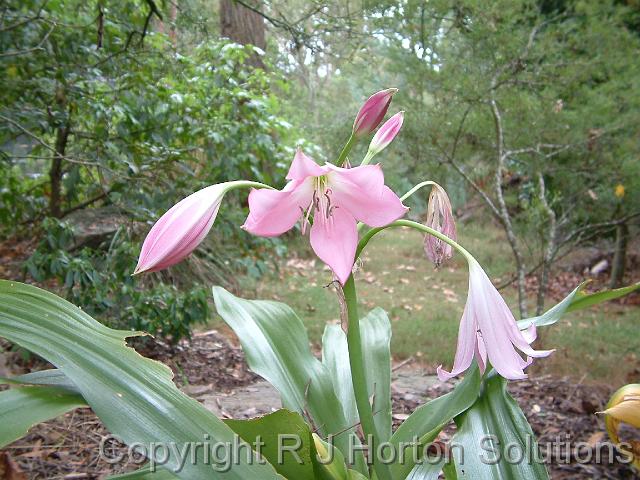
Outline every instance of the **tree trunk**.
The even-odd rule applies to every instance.
[[[168,13],[168,18],[169,28],[165,24],[165,20],[157,18],[157,31],[164,34],[164,33],[168,34],[169,38],[175,46],[177,42],[177,32],[175,27],[175,23],[177,19],[178,11],[178,0],[173,0],[175,1],[170,2]]]
[[[70,127],[69,120],[64,126],[58,128],[56,133],[55,154],[51,161],[51,165],[49,173],[50,183],[50,188],[49,209],[51,217],[59,218],[63,215],[61,206],[62,198],[62,183],[63,170],[62,166],[69,134]]]
[[[495,185],[494,185],[498,208],[498,216],[502,224],[512,251],[515,263],[517,276],[518,300],[519,312],[522,319],[527,318],[528,314],[526,291],[526,265],[511,220],[511,216],[508,210],[504,196],[502,187],[504,167],[506,157],[504,151],[504,134],[501,114],[495,99],[492,97],[489,103],[494,120],[496,140],[496,156],[497,160],[494,178]],[[495,85],[496,80],[494,79],[491,85]]]
[[[263,50],[266,50],[265,26],[263,17],[258,13],[233,0],[221,0],[220,5],[220,12],[221,32],[222,36],[243,45],[251,44]],[[256,67],[263,68],[264,65],[260,56],[256,54],[250,58],[249,63]]]
[[[616,236],[615,249],[610,280],[610,288],[617,288],[621,285],[625,272],[626,254],[629,236],[629,228],[626,223],[622,223],[616,226]]]
[[[554,211],[548,203],[546,195],[546,188],[544,178],[541,172],[538,172],[539,195],[540,201],[547,215],[547,232],[546,245],[543,254],[542,264],[539,279],[536,307],[536,315],[541,315],[544,310],[545,301],[548,285],[550,271],[554,258],[556,254],[557,218]]]

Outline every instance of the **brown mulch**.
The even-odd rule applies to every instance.
[[[136,350],[146,357],[161,361],[170,367],[174,373],[174,381],[180,387],[188,385],[210,385],[217,390],[226,391],[255,382],[260,377],[249,371],[244,359],[244,355],[241,348],[232,344],[225,335],[216,330],[195,333],[190,341],[185,340],[173,346],[158,340],[146,342],[142,345],[135,345]]]

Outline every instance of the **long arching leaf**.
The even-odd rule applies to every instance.
[[[248,459],[243,456],[226,472],[211,464],[215,458],[206,463],[203,448],[197,448],[195,443],[207,441],[210,446],[223,442],[232,446],[234,438],[233,431],[196,401],[183,394],[173,383],[171,369],[160,363],[144,358],[125,344],[125,338],[131,336],[131,332],[114,330],[104,326],[70,303],[44,290],[16,282],[0,281],[0,335],[41,356],[53,364],[77,387],[88,404],[101,419],[108,429],[128,444],[139,442],[148,446],[152,443],[166,445],[170,451],[165,468],[176,471],[177,478],[210,480],[215,478],[244,480],[248,478],[273,479],[281,478],[269,464],[261,464],[255,457]],[[192,448],[196,462],[184,461],[178,453],[188,451],[190,456]],[[162,451],[152,451],[151,459],[160,460],[159,455]]]
[[[31,427],[39,423],[52,419],[77,408],[86,406],[82,398],[78,395],[56,387],[19,387],[0,392],[0,448],[1,448],[25,435]]]
[[[474,480],[478,479],[531,480],[548,480],[549,476],[537,449],[535,437],[527,420],[516,402],[506,391],[507,380],[491,372],[483,382],[483,392],[474,405],[455,419],[458,429],[452,440],[452,450],[458,479]]]
[[[388,441],[391,436],[392,419],[391,392],[391,354],[390,350],[391,330],[391,324],[385,311],[380,308],[376,308],[360,320],[360,325],[364,363],[367,367],[365,372],[369,398],[373,399],[374,420],[382,442]],[[352,424],[358,423],[358,417],[353,389],[349,360],[348,346],[346,336],[340,325],[327,325],[323,337],[323,362],[330,371],[335,390],[342,404],[348,421]]]
[[[312,419],[314,428],[322,436],[335,435],[334,444],[348,457],[350,446],[349,436],[355,426],[347,421],[342,406],[335,394],[329,370],[315,357],[311,351],[307,334],[302,322],[292,309],[283,303],[258,300],[246,300],[236,297],[221,287],[213,287],[213,293],[216,307],[218,312],[239,338],[248,363],[251,369],[271,383],[279,392],[284,407]],[[358,455],[356,459],[359,472],[366,472],[362,455]]]
[[[401,424],[391,438],[391,443],[397,451],[405,450],[404,462],[400,462],[400,458],[390,466],[394,478],[405,478],[415,465],[409,460],[420,457],[414,451],[422,452],[424,446],[435,440],[443,427],[455,417],[469,408],[476,402],[480,391],[481,374],[476,363],[467,372],[464,379],[457,384],[454,390],[419,407]],[[417,438],[419,445],[414,444]]]

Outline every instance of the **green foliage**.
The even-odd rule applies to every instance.
[[[261,452],[265,459],[275,466],[277,472],[286,478],[304,480],[313,480],[317,478],[316,471],[319,467],[315,461],[317,453],[309,426],[300,414],[282,409],[270,414],[253,419],[245,420],[225,419],[225,423],[247,443],[253,445],[260,441],[264,442],[264,447]],[[299,445],[294,454],[278,447],[282,445],[291,446]]]
[[[516,402],[507,391],[507,381],[493,372],[489,372],[483,382],[481,394],[473,406],[456,418],[457,430],[452,440],[453,444],[458,444],[463,447],[451,448],[458,479],[494,478],[507,479],[529,479],[544,480],[549,478],[546,468],[539,453],[535,436],[524,414]]]
[[[50,293],[30,285],[0,280],[0,336],[9,340],[41,356],[54,365],[76,386],[87,405],[98,415],[109,430],[128,444],[139,442],[148,445],[152,442],[175,442],[178,449],[193,448],[194,462],[188,460],[181,468],[177,454],[172,450],[165,467],[176,470],[175,476],[186,480],[216,478],[241,480],[249,478],[276,480],[278,476],[270,465],[258,462],[252,453],[250,459],[240,454],[230,471],[225,473],[212,468],[213,456],[207,464],[203,448],[196,449],[190,442],[232,443],[234,439],[234,432],[212,413],[180,391],[173,382],[171,370],[163,364],[144,358],[126,345],[125,339],[131,332],[113,330],[102,325],[77,307]],[[57,387],[30,387],[22,392],[34,391],[34,399],[43,397],[40,389]],[[44,398],[52,407],[61,401],[50,394]],[[30,410],[24,408],[15,414],[29,418],[33,416]],[[159,460],[161,452],[149,451],[150,460]],[[69,391],[61,389],[67,396]]]
[[[49,218],[43,224],[45,235],[37,249],[25,264],[25,268],[36,281],[43,282],[52,278],[64,289],[65,295],[72,302],[84,306],[89,314],[106,319],[109,324],[118,328],[148,332],[175,342],[189,335],[194,324],[206,322],[209,314],[208,293],[206,289],[196,286],[184,289],[167,282],[149,282],[146,289],[142,290],[137,279],[131,276],[136,260],[138,248],[132,241],[126,228],[121,228],[113,238],[106,249],[85,247],[74,251],[74,233],[68,224]]]
[[[391,381],[391,354],[390,350],[391,324],[385,311],[380,308],[376,308],[360,320],[360,325],[363,349],[363,361],[367,368],[365,373],[369,397],[375,399],[375,411],[374,420],[381,439],[384,443],[391,437],[392,412],[390,387]],[[349,423],[354,424],[358,423],[358,418],[352,382],[352,376],[349,367],[349,355],[347,339],[341,325],[326,325],[322,340],[322,361],[330,371],[334,387]]]
[[[54,387],[22,387],[0,392],[0,417],[3,427],[0,433],[0,449],[27,434],[28,430],[36,424],[49,420],[69,411],[84,406],[84,402],[79,395],[63,391]]]
[[[212,441],[232,445],[234,430],[246,441],[262,435],[269,443],[264,455],[271,460],[275,454],[273,442],[279,432],[300,435],[306,464],[278,462],[277,470],[270,464],[256,461],[254,451],[247,457],[240,455],[224,474],[212,469],[201,449],[195,449],[195,460],[184,464],[181,469],[174,451],[168,452],[158,478],[170,478],[169,469],[179,478],[280,479],[276,471],[291,478],[344,478],[343,456],[337,455],[329,466],[317,470],[313,453],[318,449],[330,449],[322,440],[311,435],[312,428],[325,435],[344,434],[344,415],[330,371],[311,354],[306,335],[300,321],[286,305],[273,302],[241,300],[220,288],[214,288],[217,308],[239,335],[252,369],[268,378],[279,390],[285,405],[291,405],[298,413],[281,411],[257,420],[223,422],[177,389],[166,366],[142,357],[124,343],[130,332],[113,330],[100,324],[79,308],[52,294],[30,285],[0,279],[0,336],[43,357],[57,368],[0,382],[25,385],[0,394],[1,413],[11,412],[10,429],[0,441],[9,442],[35,422],[42,421],[86,403],[102,420],[107,428],[128,443],[173,442],[181,452],[191,442]],[[453,450],[457,478],[520,478],[547,479],[547,474],[543,464],[536,461],[512,462],[504,457],[505,445],[519,445],[528,457],[533,440],[533,433],[519,407],[506,391],[506,381],[490,371],[481,381],[479,370],[475,364],[453,391],[421,406],[400,426],[390,439],[392,445],[405,448],[417,437],[419,441],[412,448],[421,448],[435,439],[441,429],[454,417],[458,426],[454,440],[461,443],[466,453],[462,458]],[[368,339],[370,349],[387,358],[388,322],[375,310],[372,318],[362,322],[363,329],[371,329]],[[433,478],[433,470],[397,461],[392,466],[398,477]],[[491,464],[483,462],[481,438],[496,435],[501,459]],[[596,294],[587,302],[576,302],[576,309],[609,299],[603,294]],[[368,471],[359,467],[360,472],[346,471],[347,478],[360,479]],[[390,391],[390,377],[385,374],[375,378],[386,383],[382,391]],[[159,461],[160,452],[152,449],[148,451],[150,462]],[[147,478],[148,470],[144,469],[128,478]],[[550,310],[555,312],[565,309],[561,306]]]
[[[309,347],[307,333],[300,319],[291,308],[284,304],[270,301],[247,300],[236,297],[220,287],[214,287],[213,292],[217,312],[234,331],[240,340],[250,368],[267,380],[279,391],[284,407],[304,415],[318,434],[325,436],[332,433],[343,432],[335,438],[335,446],[348,456],[349,443],[358,439],[349,439],[350,435],[354,435],[355,427],[345,415],[345,410],[338,399],[329,368],[315,358]],[[364,467],[362,456],[356,456],[357,468],[362,471]]]
[[[455,417],[470,408],[475,402],[479,394],[481,377],[479,369],[475,363],[463,380],[457,385],[453,391],[420,406],[407,418],[391,437],[391,443],[396,446],[411,442],[416,438],[420,439],[418,444],[411,446],[411,450],[424,451],[424,446],[434,441],[444,427]],[[397,462],[392,465],[392,472],[397,476],[401,477],[410,473],[414,465],[410,462],[401,463]]]
[[[4,79],[0,118],[0,238],[38,233],[44,238],[25,268],[36,281],[55,278],[69,299],[113,325],[149,331],[176,340],[188,334],[192,323],[207,320],[207,296],[197,282],[205,280],[232,286],[235,272],[244,271],[257,278],[267,269],[269,259],[282,252],[282,244],[248,236],[237,228],[246,212],[246,201],[237,195],[228,195],[214,234],[189,266],[143,280],[129,278],[145,232],[162,213],[193,191],[210,184],[244,178],[280,185],[296,142],[304,142],[280,116],[279,102],[272,91],[288,89],[280,75],[249,67],[246,61],[254,52],[253,47],[214,40],[201,33],[175,44],[169,36],[160,33],[154,22],[159,20],[145,1],[110,2],[69,0],[45,3],[34,1],[11,1],[4,5],[0,36],[0,75]],[[73,226],[63,227],[57,220],[103,204],[118,211],[122,227],[114,237],[90,248],[75,246]],[[149,289],[144,299],[140,291],[142,285]]]

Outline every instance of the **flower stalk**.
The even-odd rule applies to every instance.
[[[352,133],[347,142],[344,146],[335,164],[342,167],[347,159],[347,157],[357,140],[357,137]]]
[[[368,445],[369,453],[373,463],[373,467],[379,480],[392,480],[388,466],[375,458],[376,449],[380,441],[380,437],[375,425],[372,407],[370,403],[364,368],[362,346],[355,283],[352,274],[345,284],[343,288],[347,310],[348,319],[347,340],[352,381],[357,408],[362,428],[366,439],[372,440]]]

